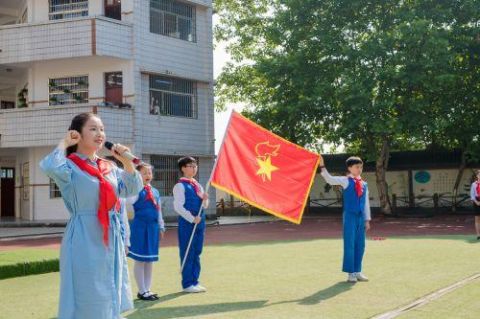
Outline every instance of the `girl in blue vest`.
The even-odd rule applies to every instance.
[[[343,235],[344,245],[343,266],[342,271],[348,273],[347,282],[368,281],[368,279],[362,272],[362,263],[365,247],[366,231],[370,230],[370,223],[371,217],[367,183],[361,179],[361,175],[363,168],[363,161],[358,157],[351,157],[346,160],[346,165],[349,172],[348,176],[331,176],[326,169],[324,165],[323,158],[320,158],[320,162],[321,174],[329,185],[340,185],[343,189]]]
[[[153,178],[152,167],[147,164],[140,164],[137,169],[142,177],[144,187],[137,196],[132,197],[128,199],[129,203],[133,204],[134,212],[134,218],[130,227],[130,237],[126,244],[129,246],[128,257],[135,259],[134,268],[134,274],[137,284],[138,290],[137,297],[142,300],[152,301],[158,299],[158,296],[150,291],[152,280],[152,270],[153,262],[158,262],[160,238],[163,238],[165,230],[164,222],[162,217],[160,196],[159,191],[151,186],[150,183]]]
[[[207,289],[199,284],[199,279],[201,267],[200,262],[200,257],[203,247],[205,228],[205,214],[198,216],[203,203],[204,208],[208,207],[208,196],[204,191],[202,187],[193,177],[197,175],[198,169],[196,160],[191,157],[183,157],[178,162],[179,169],[183,176],[173,188],[174,204],[174,210],[180,215],[178,219],[178,236],[180,255],[180,263],[184,259],[187,247],[195,224],[198,224],[182,272],[182,283],[183,291],[187,293],[192,293],[205,292]]]

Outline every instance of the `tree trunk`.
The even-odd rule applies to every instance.
[[[386,172],[388,167],[389,153],[389,145],[388,140],[384,137],[382,144],[381,151],[377,159],[376,164],[376,181],[380,202],[381,212],[387,215],[391,215],[392,213],[391,203],[388,195],[388,191],[386,179]]]
[[[458,189],[460,185],[461,180],[463,176],[464,171],[466,167],[466,160],[465,151],[462,150],[461,162],[458,171],[456,179],[453,190],[452,210],[452,212],[456,212],[457,201]]]

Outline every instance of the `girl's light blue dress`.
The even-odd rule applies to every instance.
[[[47,176],[53,179],[60,189],[65,204],[70,214],[70,219],[68,223],[62,240],[60,256],[60,297],[58,319],[120,319],[120,313],[133,308],[124,244],[121,233],[120,216],[112,210],[109,214],[110,218],[109,239],[108,246],[103,243],[101,227],[97,218],[99,187],[98,179],[83,171],[65,156],[64,150],[57,148],[40,162],[40,166]],[[138,172],[131,174],[115,166],[106,177],[113,186],[119,197],[128,197],[138,194],[143,188],[143,183]],[[76,153],[80,158],[87,159],[84,155]],[[88,160],[90,164],[96,166],[96,162]]]

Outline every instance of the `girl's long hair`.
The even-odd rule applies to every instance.
[[[74,130],[80,133],[81,134],[83,128],[86,122],[91,118],[96,116],[95,114],[86,112],[87,113],[82,113],[77,115],[73,118],[69,128],[68,130]],[[77,151],[77,145],[73,145],[66,148],[66,156],[68,156],[73,153]]]

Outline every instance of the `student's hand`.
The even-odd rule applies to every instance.
[[[195,218],[193,222],[195,224],[199,224],[201,221],[201,217],[199,216],[195,216]]]
[[[319,166],[326,166],[324,164],[324,160],[322,156],[320,154],[319,157]]]
[[[127,246],[125,246],[125,254],[128,255],[129,251],[129,247]]]
[[[203,195],[202,199],[205,201],[209,199],[209,195],[207,193],[203,193]]]
[[[365,221],[365,230],[368,231],[370,230],[371,226],[370,225],[370,221]]]
[[[122,164],[127,161],[131,161],[122,156],[122,154],[130,150],[129,148],[123,145],[119,144],[114,144],[111,150],[112,156],[113,156],[118,160],[122,162]]]
[[[112,156],[118,160],[123,164],[125,172],[126,171],[132,174],[135,172],[135,167],[132,161],[122,156],[126,151],[130,152],[129,148],[123,145],[119,144],[114,144],[110,152],[111,152]]]
[[[66,148],[67,147],[72,146],[78,144],[79,140],[80,142],[81,137],[79,132],[75,130],[69,130],[66,135],[63,141]]]
[[[165,232],[164,231],[160,231],[160,239],[163,239],[165,235]]]

